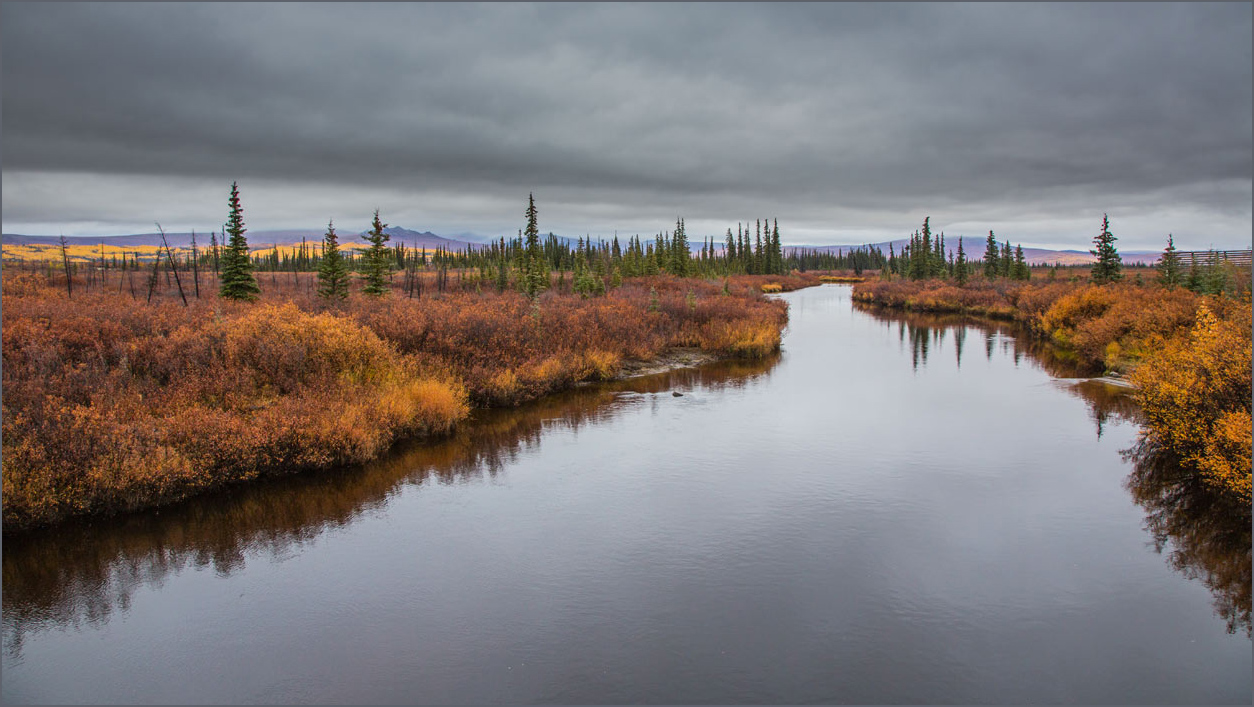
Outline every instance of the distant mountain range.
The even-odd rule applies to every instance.
[[[326,229],[249,230],[245,235],[253,250],[269,248],[275,245],[291,245],[305,242],[321,242]],[[431,249],[438,247],[454,250],[462,250],[469,246],[480,247],[483,243],[473,243],[468,241],[441,237],[428,231],[419,232],[399,227],[391,227],[383,229],[391,238],[390,243],[403,243],[407,246]],[[161,234],[157,233],[104,236],[65,236],[67,244],[91,246],[103,243],[107,247],[162,246]],[[7,245],[59,245],[61,236],[37,236],[5,233],[0,238],[0,243]],[[192,239],[192,232],[165,233],[169,245],[174,248],[190,248]],[[337,231],[341,244],[365,243],[363,236],[368,232],[353,233]],[[196,232],[195,237],[199,247],[207,246],[210,242],[210,232]]]
[[[457,251],[482,247],[498,238],[470,233],[460,233],[453,237],[443,237],[428,231],[421,232],[396,226],[385,228],[392,244],[402,243],[406,246],[430,250],[439,248]],[[252,249],[266,249],[274,245],[289,245],[321,241],[325,228],[248,231],[246,236]],[[82,236],[65,237],[70,245],[91,246],[102,244],[116,247],[161,246],[160,233],[86,237]],[[1072,265],[1092,263],[1095,259],[1087,250],[1058,250],[1024,247],[1025,258],[1030,264],[1047,265],[1057,263]],[[902,239],[869,244],[819,245],[788,245],[783,248],[787,254],[798,250],[843,253],[869,245],[887,253],[891,245],[898,254],[909,239]],[[6,233],[0,236],[2,245],[32,245],[59,246],[60,236],[38,236]],[[1161,256],[1161,251],[1127,251],[1119,253],[1125,263],[1154,263]],[[969,259],[982,258],[985,246],[984,238],[961,237],[963,248]],[[187,248],[191,246],[192,232],[166,233],[170,247]],[[341,243],[348,245],[363,245],[365,231],[357,233],[340,232]],[[210,244],[209,232],[196,232],[196,242],[201,247]],[[946,250],[956,254],[958,239],[946,239]],[[698,239],[690,244],[693,252],[701,250],[702,242]],[[572,244],[577,240],[557,235],[559,240]],[[721,251],[723,244],[716,239],[716,244]]]

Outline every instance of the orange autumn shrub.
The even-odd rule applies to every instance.
[[[1157,355],[1145,359],[1131,376],[1138,387],[1136,396],[1145,414],[1148,436],[1176,453],[1185,465],[1198,471],[1207,482],[1249,502],[1251,494],[1251,326],[1249,298],[1243,303],[1211,300],[1199,306],[1194,326],[1187,336],[1169,341]]]
[[[1058,298],[1054,305],[1038,315],[1033,323],[1039,331],[1048,336],[1056,343],[1077,353],[1082,361],[1109,370],[1127,372],[1145,356],[1160,349],[1167,339],[1190,326],[1201,297],[1183,288],[1169,289],[1121,284],[1100,286],[1086,285]]]
[[[853,299],[858,302],[914,311],[938,313],[962,313],[999,318],[1011,318],[1015,310],[1007,294],[1008,290],[1018,287],[1018,283],[990,282],[980,279],[971,280],[963,287],[941,280],[915,281],[897,279],[893,280],[868,280],[854,286]]]
[[[469,413],[460,383],[401,356],[377,335],[340,316],[302,312],[293,305],[184,309],[170,306],[120,308],[115,297],[79,297],[67,312],[64,296],[49,296],[5,298],[3,348],[4,522],[7,529],[41,524],[78,514],[133,509],[176,500],[205,489],[262,475],[364,461],[376,455],[399,436],[445,432]]]
[[[5,529],[52,523],[67,516],[130,510],[178,500],[203,490],[264,475],[354,463],[378,457],[398,438],[445,433],[468,415],[469,405],[516,405],[584,381],[612,379],[627,360],[651,359],[672,346],[694,346],[725,356],[760,357],[779,348],[779,334],[786,321],[786,303],[759,295],[767,278],[788,290],[819,282],[814,276],[739,276],[709,281],[662,276],[631,279],[602,297],[580,298],[556,282],[534,302],[513,291],[498,293],[472,278],[455,277],[446,291],[436,290],[432,273],[423,273],[426,296],[354,297],[339,303],[315,298],[309,274],[258,274],[263,296],[255,305],[217,299],[215,282],[201,282],[204,296],[183,307],[176,291],[160,287],[150,305],[143,290],[131,296],[127,274],[85,290],[76,279],[73,299],[37,273],[3,274],[3,468]]]
[[[788,292],[807,287],[816,286],[823,283],[823,276],[815,273],[803,273],[794,271],[786,275],[751,275],[745,274],[731,275],[726,278],[731,285],[761,292]]]
[[[452,292],[420,299],[393,298],[353,303],[350,315],[407,354],[420,354],[438,361],[464,381],[472,399],[477,405],[496,406],[516,405],[586,380],[603,380],[614,376],[624,360],[649,360],[672,346],[698,347],[721,355],[755,357],[779,348],[779,331],[786,321],[786,304],[761,298],[757,293],[759,275],[729,277],[725,294],[721,282],[658,276],[629,279],[603,297],[581,298],[550,290],[539,296],[534,304],[517,292]]]
[[[1050,340],[1087,367],[1124,372],[1132,369],[1140,359],[1158,348],[1173,333],[1190,324],[1200,296],[1182,288],[1170,290],[1155,286],[1140,287],[1128,283],[1098,286],[1085,283],[1038,281],[1021,282],[976,278],[964,286],[941,280],[913,281],[906,280],[870,281],[855,285],[853,298],[858,302],[901,309],[937,313],[956,313],[1015,320]]]

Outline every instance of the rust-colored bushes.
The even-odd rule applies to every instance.
[[[6,298],[4,314],[4,520],[7,527],[24,527],[82,513],[131,509],[182,498],[199,490],[263,474],[362,461],[375,455],[399,435],[445,432],[468,412],[461,383],[403,357],[374,333],[338,315],[305,313],[293,306],[226,306],[221,309],[129,306],[113,297],[95,296],[76,299],[71,313],[58,316],[48,308],[59,299]]]
[[[205,489],[262,475],[359,462],[379,455],[398,437],[445,433],[468,414],[469,405],[515,405],[583,381],[613,378],[626,360],[651,358],[673,346],[695,346],[724,355],[758,357],[778,349],[787,306],[757,294],[766,276],[735,276],[723,282],[661,276],[629,280],[602,297],[582,298],[550,289],[533,302],[518,293],[459,287],[410,299],[395,291],[389,297],[327,302],[313,297],[307,276],[261,276],[262,301],[255,304],[222,301],[205,282],[205,297],[183,307],[178,299],[131,297],[127,289],[76,290],[72,299],[37,274],[3,277],[3,438],[4,524],[11,529],[52,522],[71,515],[134,509],[176,500]],[[771,276],[784,289],[794,289],[818,278]]]
[[[1212,300],[1199,307],[1194,324],[1187,336],[1171,339],[1156,355],[1146,358],[1131,376],[1138,386],[1136,396],[1145,414],[1148,435],[1180,456],[1185,465],[1195,468],[1208,482],[1249,502],[1251,495],[1251,320],[1248,299],[1245,304]]]

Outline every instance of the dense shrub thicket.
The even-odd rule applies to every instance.
[[[67,516],[135,509],[181,499],[203,490],[263,475],[360,462],[376,457],[398,438],[447,432],[467,416],[471,405],[515,405],[584,380],[612,378],[625,360],[652,358],[671,346],[697,347],[723,356],[760,357],[778,349],[786,304],[761,296],[762,285],[779,284],[784,290],[817,283],[817,278],[802,276],[737,276],[714,282],[665,276],[631,279],[602,296],[582,297],[556,283],[534,301],[516,292],[464,287],[430,288],[427,296],[320,298],[313,292],[313,274],[267,283],[256,304],[216,297],[214,283],[196,283],[203,296],[183,306],[179,297],[144,298],[126,294],[125,280],[70,290],[40,274],[5,272],[3,284],[3,450],[4,528],[8,530],[55,522]]]

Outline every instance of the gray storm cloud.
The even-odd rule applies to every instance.
[[[205,228],[221,223],[229,181],[240,180],[253,227],[314,227],[330,216],[349,222],[382,207],[395,224],[446,232],[510,233],[519,226],[527,192],[536,191],[548,229],[566,233],[653,232],[680,216],[714,234],[739,219],[775,216],[806,242],[846,242],[904,235],[926,216],[976,232],[990,227],[1026,242],[1084,245],[1107,211],[1130,239],[1155,248],[1169,230],[1198,246],[1248,247],[1251,227],[1251,7],[1247,4],[1041,5],[451,5],[6,3],[0,11],[3,69],[4,231],[125,232],[153,221]]]

